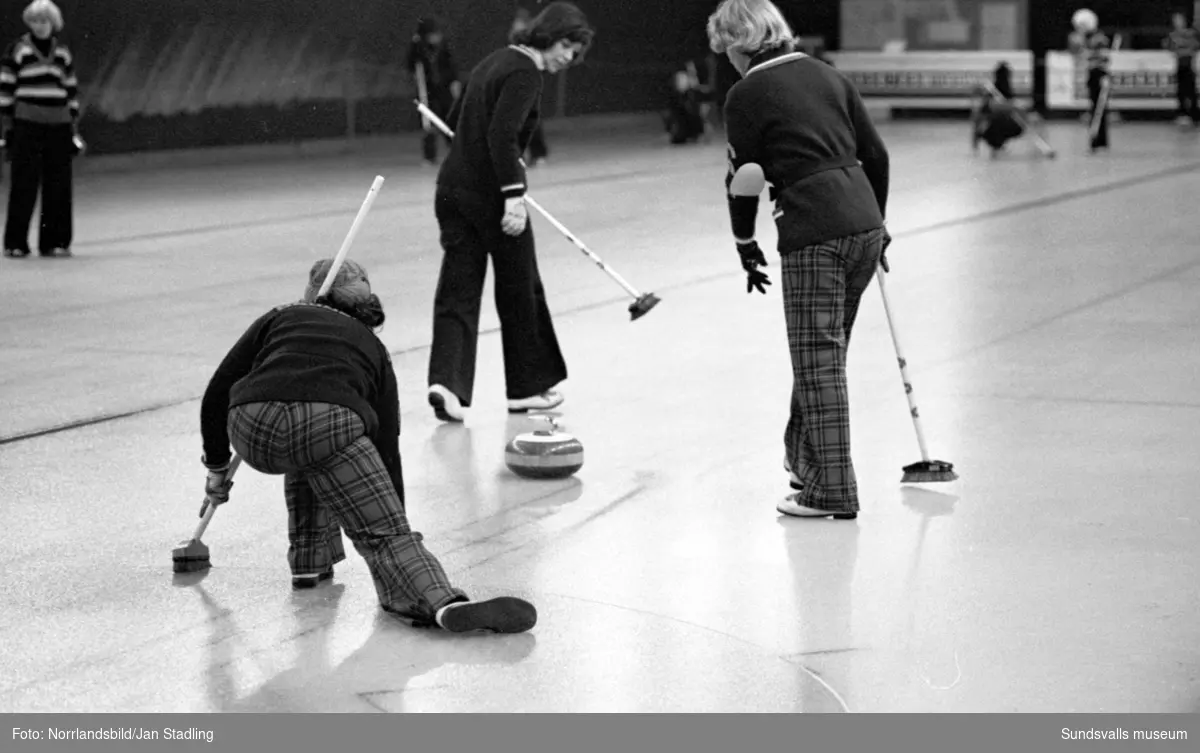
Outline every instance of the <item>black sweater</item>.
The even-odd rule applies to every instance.
[[[364,323],[331,308],[314,304],[296,303],[277,307],[254,322],[227,354],[210,381],[201,405],[201,427],[206,464],[220,466],[232,458],[226,418],[230,407],[257,402],[322,402],[348,407],[362,418],[368,436],[377,448],[402,500],[404,496],[398,441],[400,427],[397,384],[390,356],[382,342]]]
[[[458,69],[456,61],[448,43],[444,41],[436,47],[417,37],[412,42],[406,60],[406,67],[410,74],[415,74],[417,62],[422,65],[430,97],[448,97],[450,87],[458,78]]]
[[[514,45],[493,52],[472,70],[463,93],[449,114],[449,124],[456,132],[449,152],[438,174],[439,187],[493,197],[516,198],[526,193],[526,175],[521,160],[539,120],[543,77],[533,58]]]
[[[889,179],[889,156],[854,85],[841,72],[806,55],[785,50],[753,59],[751,69],[728,93],[725,108],[730,167],[726,186],[737,169],[748,163],[758,163],[771,186],[781,254],[882,226],[885,217]],[[733,234],[741,241],[753,240],[758,206],[758,197],[729,198]]]

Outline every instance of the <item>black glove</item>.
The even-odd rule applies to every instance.
[[[751,241],[747,243],[738,243],[737,248],[743,268],[747,274],[747,294],[751,293],[755,288],[762,294],[766,293],[765,286],[772,284],[767,275],[759,270],[759,267],[767,267],[768,263],[757,242]]]

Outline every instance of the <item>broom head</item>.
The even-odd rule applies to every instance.
[[[958,475],[953,471],[953,464],[938,460],[929,460],[912,464],[904,467],[903,472],[902,483],[927,483],[950,482],[958,479]]]
[[[173,572],[178,573],[186,573],[204,571],[211,567],[209,548],[202,542],[196,539],[190,539],[182,542],[173,551]]]

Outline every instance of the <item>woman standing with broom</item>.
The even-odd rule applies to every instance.
[[[539,120],[544,71],[556,73],[581,60],[594,35],[583,13],[571,3],[552,2],[523,30],[514,35],[514,43],[489,55],[472,71],[463,94],[451,112],[449,125],[456,131],[450,150],[439,172],[435,206],[444,253],[435,297],[433,336],[428,375],[428,400],[440,420],[462,422],[464,408],[472,405],[480,309],[489,256],[494,260],[496,306],[500,321],[509,412],[550,410],[564,401],[553,388],[568,377],[537,267],[534,240],[525,202],[526,172],[521,160]]]
[[[856,478],[851,458],[846,352],[860,299],[881,262],[890,237],[884,227],[889,175],[889,156],[855,87],[835,69],[795,49],[794,35],[778,8],[767,0],[724,0],[707,22],[711,50],[726,54],[742,78],[727,94],[725,113],[729,158],[727,184],[733,234],[748,280],[747,289],[765,293],[767,260],[754,239],[759,194],[765,182],[772,183],[782,268],[784,309],[794,377],[790,417],[785,436],[785,463],[794,492],[776,507],[782,514],[799,517],[854,519],[859,509]]]

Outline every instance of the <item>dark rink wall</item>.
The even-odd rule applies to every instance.
[[[409,131],[420,126],[412,101],[415,87],[402,64],[418,18],[430,12],[442,19],[464,72],[505,41],[517,3],[507,0],[238,0],[57,0],[67,23],[62,36],[75,53],[82,90],[84,132],[93,154],[287,141]],[[579,2],[598,31],[597,41],[583,66],[570,70],[563,81],[547,77],[545,109],[550,116],[656,110],[662,108],[672,72],[692,58],[706,72],[704,23],[716,0],[585,0]],[[26,2],[5,2],[0,31],[6,44],[25,31],[20,15]],[[525,5],[536,13],[538,3],[526,0]]]

